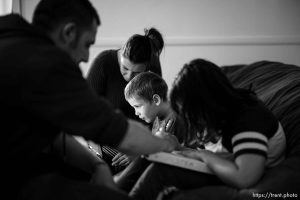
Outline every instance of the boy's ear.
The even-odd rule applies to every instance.
[[[160,105],[161,101],[161,99],[159,95],[155,94],[154,93],[152,100],[153,98],[153,103],[154,101],[155,105],[159,106],[157,105]]]

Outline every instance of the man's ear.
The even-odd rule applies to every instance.
[[[77,34],[77,26],[72,22],[68,22],[70,23],[66,23],[62,28],[61,35],[61,39],[62,39],[64,43],[68,44],[72,44],[76,40]]]
[[[159,95],[155,94],[154,94],[152,98],[152,99],[156,106],[157,104],[157,106],[160,105],[161,101],[161,99]]]

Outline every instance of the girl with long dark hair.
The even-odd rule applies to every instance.
[[[203,186],[212,185],[220,185],[225,184],[240,189],[246,188],[256,184],[263,175],[266,168],[272,167],[278,164],[284,159],[285,143],[285,137],[284,132],[279,122],[275,117],[255,95],[252,91],[238,88],[234,88],[225,75],[218,66],[213,63],[203,59],[196,59],[184,65],[175,80],[170,95],[171,105],[175,112],[183,118],[188,131],[184,134],[185,140],[185,145],[193,148],[187,148],[178,153],[188,157],[203,161],[207,166],[211,170],[212,174],[208,174],[155,163],[150,165],[138,181],[131,191],[130,195],[139,199],[154,199],[163,188],[169,186],[174,186],[181,191],[195,189]],[[222,146],[221,151],[214,152],[205,148],[208,143],[214,143]]]

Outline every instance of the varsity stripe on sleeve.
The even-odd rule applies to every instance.
[[[268,138],[264,135],[260,133],[256,132],[243,132],[236,135],[232,138],[233,152],[235,157],[238,157],[239,155],[246,154],[258,154],[263,156],[267,158],[268,144]]]

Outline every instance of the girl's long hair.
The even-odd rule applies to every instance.
[[[203,59],[196,59],[184,65],[174,81],[170,94],[171,105],[175,112],[181,116],[185,123],[187,130],[184,137],[186,143],[196,139],[204,143],[215,139],[228,121],[237,114],[243,104],[247,104],[256,101],[254,93],[249,90],[234,88],[225,75],[218,66],[213,63]]]

